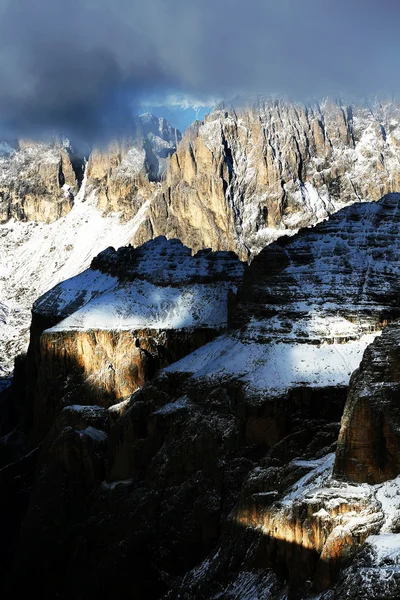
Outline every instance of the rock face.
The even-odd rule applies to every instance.
[[[242,256],[255,253],[284,232],[314,224],[350,202],[380,199],[385,193],[399,191],[398,161],[400,149],[399,110],[395,104],[378,104],[374,107],[348,106],[327,102],[322,105],[305,106],[260,98],[249,104],[238,101],[232,106],[224,106],[212,112],[203,123],[197,122],[189,129],[169,163],[166,173],[166,182],[152,203],[141,235],[145,237],[149,231],[179,238],[195,250],[204,244],[216,249],[232,249]]]
[[[27,386],[17,381],[16,429],[0,441],[0,502],[0,524],[8,554],[0,564],[0,578],[5,596],[37,592],[42,598],[104,596],[173,600],[259,598],[312,597],[319,589],[322,598],[358,597],[355,585],[345,588],[352,575],[369,578],[383,564],[398,597],[397,560],[390,551],[400,531],[400,480],[352,485],[332,478],[335,448],[351,373],[359,366],[365,348],[377,337],[377,361],[368,360],[352,379],[344,438],[341,434],[335,474],[341,477],[347,456],[368,457],[367,471],[377,460],[376,447],[384,448],[385,477],[393,475],[397,433],[387,425],[395,411],[397,349],[391,351],[381,329],[399,316],[399,194],[388,194],[381,201],[349,205],[315,227],[281,239],[258,254],[247,268],[230,252],[199,251],[194,255],[178,241],[159,239],[140,247],[103,251],[86,271],[57,285],[34,304],[29,356],[18,364]],[[267,102],[263,108],[219,111],[192,130],[168,164],[164,181],[144,181],[155,194],[141,198],[134,219],[123,223],[111,212],[103,220],[94,186],[103,189],[104,211],[122,209],[118,190],[113,199],[107,192],[120,161],[105,176],[101,159],[92,163],[70,213],[46,229],[65,224],[90,222],[94,244],[61,237],[76,261],[87,260],[107,227],[118,243],[154,237],[160,228],[169,236],[175,231],[197,244],[240,249],[241,255],[255,254],[270,236],[318,221],[341,206],[330,178],[337,177],[344,202],[353,202],[361,189],[374,196],[372,177],[378,139],[386,171],[374,183],[388,187],[397,150],[395,108],[381,107],[376,115],[329,105],[312,110]],[[356,425],[372,430],[371,414],[378,414],[371,452]],[[368,386],[368,401],[357,414],[358,398],[364,375]],[[391,385],[377,385],[376,366]],[[379,584],[369,598],[380,598],[387,588]],[[347,566],[363,543],[368,552]],[[267,168],[256,158],[268,154]]]
[[[399,433],[400,417],[400,332],[398,323],[388,327],[382,336],[367,348],[360,366],[353,376],[350,384],[349,393],[344,412],[338,443],[334,473],[335,477],[360,483],[364,482],[374,484],[396,477],[400,472],[400,437]]]
[[[88,177],[89,189],[95,189],[98,197],[98,207],[106,213],[118,211],[122,212],[124,219],[128,220],[133,218],[145,201],[153,195],[157,186],[151,183],[160,181],[164,175],[168,157],[174,153],[181,138],[180,132],[174,128],[163,118],[159,118],[147,113],[135,119],[132,124],[132,131],[122,140],[112,142],[105,148],[95,148],[91,153],[88,166]]]
[[[313,229],[302,230],[297,236],[281,239],[263,250],[246,269],[243,284],[239,289],[237,306],[229,323],[234,330],[200,349],[173,367],[176,371],[213,377],[234,377],[242,381],[260,397],[282,397],[293,386],[317,387],[347,385],[352,371],[358,366],[365,348],[388,322],[400,316],[398,275],[400,270],[398,247],[399,207],[400,195],[392,194],[375,203],[355,204],[344,209]]]
[[[127,398],[153,376],[160,369],[176,361],[211,339],[227,326],[229,301],[242,277],[244,267],[233,253],[202,251],[192,257],[190,249],[177,240],[158,238],[139,248],[108,249],[93,260],[92,268],[71,280],[61,283],[38,300],[34,305],[30,348],[28,352],[28,372],[37,373],[35,401],[35,438],[40,439],[60,411],[78,392],[81,404],[95,404],[108,407]],[[28,385],[34,385],[35,374]]]
[[[301,467],[308,470],[283,499],[271,503],[278,492],[264,493],[262,489],[262,481],[266,474],[261,469],[250,474],[247,484],[253,492],[235,512],[234,519],[240,526],[253,528],[264,536],[264,551],[268,562],[283,570],[292,581],[302,585],[307,577],[313,580],[316,590],[321,591],[332,585],[340,568],[346,565],[369,535],[378,533],[385,519],[381,506],[372,489],[359,489],[355,486],[345,486],[329,479],[331,472],[334,455],[330,454],[315,461],[294,460],[290,468]]]
[[[86,272],[53,288],[35,304],[28,362],[36,390],[26,452],[41,442],[30,462],[24,462],[25,451],[16,457],[12,470],[27,487],[10,483],[13,474],[0,472],[0,497],[4,489],[22,497],[7,533],[12,550],[4,578],[4,591],[26,592],[25,583],[44,597],[82,598],[95,594],[134,595],[138,598],[170,600],[260,598],[279,600],[284,595],[301,598],[339,598],[352,573],[361,577],[363,564],[356,552],[365,544],[369,572],[384,562],[382,546],[388,535],[398,536],[400,517],[400,478],[381,484],[359,486],[332,479],[335,448],[351,373],[359,366],[365,348],[377,337],[376,346],[390,337],[390,330],[378,337],[383,326],[398,315],[398,210],[400,195],[392,194],[375,203],[355,204],[338,212],[331,220],[281,240],[261,252],[246,269],[231,253],[198,252],[195,256],[178,241],[159,239],[138,248],[108,249],[99,255]],[[396,373],[382,363],[390,348],[384,342],[379,357],[382,373]],[[158,372],[147,370],[140,354],[158,367],[170,365]],[[11,442],[4,441],[1,456],[13,456]],[[389,577],[396,571],[395,559],[384,567]],[[229,292],[239,286],[237,297]]]
[[[72,208],[75,196],[83,179],[83,170],[84,158],[76,156],[68,140],[61,141],[57,139],[49,143],[37,143],[32,141],[20,140],[12,146],[5,142],[0,143],[0,171],[2,178],[0,189],[0,223],[5,223],[11,219],[22,221],[36,221],[50,223],[64,217]],[[122,140],[111,142],[107,148],[95,148],[90,152],[88,170],[89,194],[95,187],[98,198],[98,205],[102,212],[122,211],[126,220],[134,217],[147,197],[154,193],[154,187],[149,184],[160,180],[164,173],[167,159],[175,150],[181,136],[179,131],[171,127],[165,119],[159,119],[148,113],[133,120],[131,129]]]
[[[243,285],[239,294],[239,304],[234,321],[236,326],[246,325],[256,339],[277,338],[281,341],[302,338],[304,342],[316,340],[344,341],[357,338],[363,333],[376,330],[400,316],[400,287],[398,277],[400,266],[398,240],[400,194],[389,194],[376,203],[355,204],[342,210],[314,228],[302,230],[293,238],[286,237],[267,247],[254,259],[246,271]]]
[[[0,223],[5,223],[11,218],[21,221],[37,221],[52,222],[62,217],[72,209],[74,195],[77,191],[78,183],[72,162],[71,151],[67,143],[63,145],[58,141],[49,144],[29,142],[20,140],[14,148],[6,143],[0,144],[0,171],[1,175],[0,196]]]

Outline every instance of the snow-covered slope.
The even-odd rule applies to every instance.
[[[34,300],[59,282],[73,277],[89,266],[92,259],[102,250],[109,246],[119,247],[128,244],[133,238],[144,217],[147,205],[143,205],[133,220],[127,223],[121,223],[119,214],[111,214],[105,217],[97,207],[96,193],[86,196],[86,178],[75,199],[73,208],[67,215],[50,224],[35,222],[19,222],[12,219],[0,227],[0,271],[1,333],[0,375],[3,376],[11,372],[14,357],[26,349],[29,339],[30,311]]]
[[[399,294],[400,263],[399,232],[400,222],[400,194],[392,194],[375,203],[354,204],[333,215],[330,220],[266,247],[253,261],[245,273],[243,285],[239,288],[239,303],[231,323],[240,329],[240,333],[236,332],[220,337],[179,362],[169,367],[169,371],[192,373],[194,377],[228,380],[234,378],[243,382],[247,389],[279,397],[292,388],[301,386],[320,387],[348,384],[352,372],[358,367],[364,351],[387,321],[400,316]]]
[[[48,332],[66,331],[103,330],[121,331],[148,328],[154,330],[208,327],[219,329],[226,327],[228,318],[228,295],[230,290],[235,292],[242,279],[244,266],[232,252],[213,253],[209,251],[200,251],[195,256],[178,240],[167,240],[161,237],[151,241],[138,248],[128,247],[116,251],[110,247],[92,261],[91,268],[72,278],[65,280],[47,292],[34,303],[34,313],[58,322]]]
[[[280,397],[292,388],[301,386],[310,387],[347,386],[353,371],[358,367],[365,349],[373,340],[376,334],[363,335],[359,340],[341,344],[325,344],[321,345],[292,343],[280,343],[260,344],[242,340],[235,336],[223,336],[196,351],[179,362],[166,369],[171,372],[191,373],[196,378],[212,378],[217,382],[232,379],[243,382],[248,391],[268,393],[269,397]]]
[[[161,288],[144,281],[138,281],[128,284],[120,284],[110,291],[103,293],[98,297],[49,330],[49,332],[82,330],[111,330],[120,331],[150,328],[158,330],[165,329],[175,329],[201,327],[224,327],[227,323],[227,297],[231,286],[227,284],[204,285],[194,284],[187,289],[183,287],[179,288],[165,287]]]

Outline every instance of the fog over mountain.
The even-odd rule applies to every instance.
[[[340,0],[304,0],[298,3],[291,0],[247,0],[185,2],[181,0],[133,0],[70,0],[68,4],[52,0],[0,0],[0,93],[1,137],[46,136],[55,130],[86,138],[113,135],[125,126],[126,118],[150,96],[164,97],[171,91],[205,97],[231,97],[239,93],[257,92],[290,96],[299,99],[340,93],[359,96],[396,93],[398,89],[396,57],[399,49],[397,30],[400,8],[394,0],[355,0],[351,3]]]

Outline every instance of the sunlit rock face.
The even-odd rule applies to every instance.
[[[252,472],[246,485],[254,492],[236,509],[234,517],[239,526],[252,528],[261,533],[264,538],[264,550],[268,561],[286,572],[289,578],[302,584],[308,579],[313,581],[316,590],[320,591],[326,589],[334,583],[340,569],[349,562],[369,535],[378,533],[384,522],[384,515],[374,490],[342,485],[330,479],[334,455],[330,454],[315,461],[294,460],[291,466],[292,471],[304,469],[307,473],[295,483],[292,490],[281,500],[270,505],[277,493],[264,493],[260,488],[266,473],[261,470]]]
[[[131,126],[131,131],[126,131],[122,139],[110,141],[105,147],[94,148],[90,155],[88,166],[88,182],[90,191],[94,190],[98,199],[98,207],[106,213],[111,212],[120,212],[125,220],[132,219],[137,213],[140,208],[155,192],[158,186],[154,184],[163,178],[166,168],[168,157],[174,153],[181,138],[180,132],[169,124],[165,119],[147,113],[134,119]]]
[[[150,205],[147,219],[138,233],[140,242],[150,231],[181,239],[192,248],[198,248],[205,244],[215,249],[232,249],[242,256],[255,253],[282,234],[316,223],[351,202],[377,200],[385,193],[399,191],[398,163],[400,150],[399,110],[396,104],[387,103],[369,107],[342,105],[329,102],[307,106],[259,97],[254,100],[241,100],[213,111],[203,122],[196,122],[188,130],[168,164],[165,183]]]
[[[31,141],[20,140],[12,146],[4,142],[0,143],[0,223],[4,223],[12,219],[19,221],[35,221],[52,222],[66,215],[72,208],[74,196],[78,189],[78,181],[73,165],[73,154],[68,142],[62,143],[58,140],[48,143],[38,143]]]
[[[344,412],[338,443],[334,473],[336,477],[360,483],[364,482],[374,484],[391,479],[400,473],[400,439],[399,435],[400,405],[400,331],[398,322],[387,328],[383,335],[367,348],[360,366],[353,376],[350,384],[349,393]]]
[[[126,219],[134,218],[142,203],[156,190],[149,182],[160,181],[165,171],[168,157],[173,154],[181,138],[180,132],[170,126],[166,120],[146,114],[132,120],[130,129],[122,139],[112,141],[105,147],[81,149],[79,156],[75,154],[69,140],[55,140],[48,142],[38,142],[22,139],[10,144],[6,142],[0,142],[0,224],[12,218],[21,221],[37,221],[52,222],[64,216],[71,210],[83,176],[84,153],[89,161],[88,170],[89,194],[95,189],[99,208],[104,212],[121,211]]]
[[[155,375],[158,370],[181,358],[212,338],[227,326],[229,304],[243,273],[244,266],[233,253],[202,251],[192,257],[191,250],[178,241],[159,238],[140,248],[107,249],[93,261],[91,269],[55,287],[37,301],[34,306],[31,346],[28,355],[28,370],[36,370],[35,430],[44,432],[57,414],[78,392],[81,404],[94,404],[109,406],[124,400]]]

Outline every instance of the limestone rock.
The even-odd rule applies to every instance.
[[[252,102],[244,101],[217,108],[202,123],[197,122],[188,130],[168,164],[165,183],[157,193],[149,209],[148,218],[137,235],[138,243],[143,243],[148,231],[178,238],[194,249],[207,245],[216,250],[230,248],[243,257],[256,254],[264,246],[286,232],[317,223],[348,203],[363,200],[377,200],[386,193],[398,191],[400,182],[397,170],[400,134],[398,127],[399,110],[396,104],[378,104],[374,107],[348,106],[330,102],[308,106],[259,97]]]
[[[59,201],[60,187],[50,194],[47,190],[57,180],[56,165],[62,162],[62,172],[67,186],[73,183],[68,163],[49,151],[54,164],[42,185],[37,172],[39,163],[46,163],[47,145],[41,145],[32,160],[32,195],[13,204],[17,219],[34,219],[15,228],[9,219],[11,199],[2,202],[5,224],[0,229],[0,253],[4,262],[0,274],[0,318],[6,325],[0,356],[0,372],[12,372],[13,355],[25,349],[32,300],[60,281],[86,269],[92,258],[107,247],[131,243],[137,246],[159,235],[180,239],[194,251],[206,247],[216,250],[234,250],[242,260],[254,256],[268,243],[301,227],[315,224],[349,203],[378,199],[385,193],[399,189],[398,170],[400,148],[399,109],[396,103],[376,103],[370,106],[326,102],[309,106],[260,98],[218,108],[202,122],[195,122],[180,143],[180,135],[162,119],[144,115],[133,122],[123,139],[94,149],[88,159],[86,185],[81,187],[78,198],[71,187]],[[20,143],[22,150],[14,153],[10,146],[1,144],[5,198],[12,187],[23,188],[26,174],[24,164],[29,162],[29,144]],[[52,220],[69,212],[50,228],[35,219]],[[69,154],[77,179],[79,170]]]
[[[145,201],[153,195],[157,186],[153,182],[160,181],[164,174],[168,157],[174,153],[177,145],[181,138],[180,132],[172,127],[165,119],[146,113],[133,120],[132,129],[123,139],[111,141],[105,148],[94,148],[90,155],[88,167],[88,177],[89,189],[94,189],[98,198],[98,207],[105,212],[122,212],[124,219],[128,220],[133,218]]]
[[[400,473],[400,333],[398,321],[391,326],[366,349],[360,367],[353,376],[350,385],[348,397],[344,411],[338,443],[334,473],[336,477],[356,482],[379,483],[395,477]]]
[[[15,147],[2,143],[0,149],[0,170],[1,174],[0,197],[0,223],[4,223],[12,218],[22,221],[39,221],[52,222],[62,217],[71,210],[78,183],[71,160],[71,154],[68,146],[63,146],[58,140],[47,144],[20,140]]]
[[[232,253],[203,250],[194,255],[177,240],[156,239],[140,248],[106,249],[85,272],[54,287],[34,305],[27,383],[35,398],[24,397],[24,406],[34,414],[26,430],[32,443],[41,442],[37,462],[26,471],[30,487],[16,521],[24,525],[9,536],[15,550],[5,582],[5,592],[39,591],[46,597],[130,596],[141,598],[177,600],[265,597],[276,600],[286,596],[310,597],[330,585],[364,544],[372,549],[366,577],[384,563],[389,577],[395,572],[396,560],[381,552],[384,535],[398,535],[400,519],[400,478],[381,484],[352,485],[332,479],[335,445],[351,371],[359,365],[365,347],[399,314],[399,195],[392,193],[376,203],[356,203],[337,212],[330,220],[265,248],[246,269]],[[329,131],[321,120],[312,125],[315,147],[335,159],[334,145],[352,153],[358,144],[350,113],[326,106]],[[376,386],[375,368],[363,363],[351,386],[366,369],[372,389],[397,391],[396,346],[386,346],[387,331],[374,345],[381,378],[389,377],[390,385]],[[164,203],[151,203],[161,222],[179,224],[180,216],[172,214],[173,192]],[[209,223],[218,215],[220,231],[227,231],[216,177]],[[196,162],[185,162],[184,177],[196,187]],[[197,140],[197,128],[189,137],[207,165],[211,157]],[[274,226],[287,217],[286,203],[278,198]],[[299,170],[294,142],[287,141],[287,160]],[[350,572],[324,597],[344,591]],[[6,473],[0,489],[18,495]],[[149,219],[140,231],[154,235],[154,223]],[[389,451],[397,433],[386,428]],[[222,180],[229,181],[229,169],[221,163]],[[363,563],[355,559],[356,574],[362,573]],[[392,411],[394,394],[382,410]],[[376,585],[375,598],[388,586]],[[373,139],[380,133],[371,126]]]
[[[59,412],[78,394],[80,404],[95,404],[106,407],[124,400],[154,376],[158,370],[180,359],[213,338],[227,326],[229,305],[243,274],[244,266],[232,252],[201,251],[192,257],[191,250],[178,241],[159,238],[137,248],[107,249],[92,262],[92,268],[52,289],[35,303],[27,368],[30,375],[29,388],[36,388],[34,404],[35,423],[34,438],[40,440]]]

